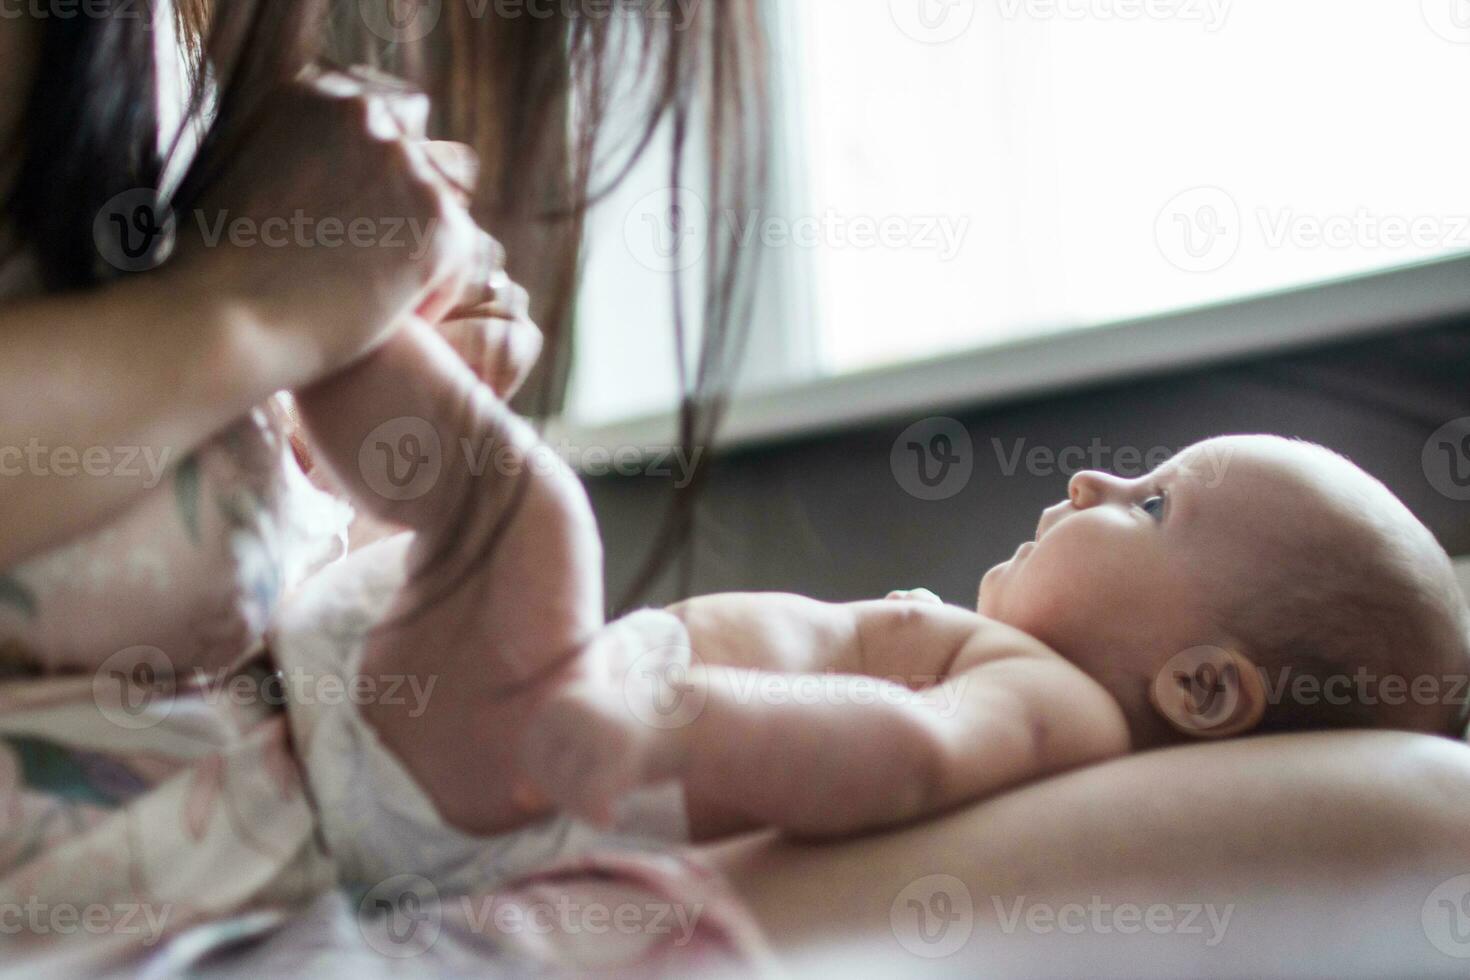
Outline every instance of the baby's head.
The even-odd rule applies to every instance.
[[[1431,534],[1388,489],[1347,460],[1319,446],[1262,435],[1218,438],[1191,447],[1136,480],[1083,471],[1071,480],[1068,500],[1043,511],[1035,539],[984,576],[978,610],[1040,638],[1107,687],[1125,709],[1140,747],[1186,737],[1222,737],[1250,732],[1345,727],[1380,727],[1459,735],[1465,730],[1470,618],[1447,556]]]

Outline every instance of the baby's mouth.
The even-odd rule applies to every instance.
[[[1026,557],[1036,548],[1036,541],[1024,541],[1018,548],[1012,560],[1018,560]]]

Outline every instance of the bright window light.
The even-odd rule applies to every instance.
[[[759,240],[787,276],[775,303],[800,298],[800,315],[785,315],[768,300],[758,328],[788,339],[758,346],[766,360],[754,373],[767,382],[828,376],[1008,343],[1413,263],[1470,248],[1470,130],[1461,119],[1463,96],[1470,88],[1470,2],[1455,0],[795,0],[781,5],[783,176],[776,205],[758,219]],[[623,350],[639,330],[668,331],[646,302],[605,286],[610,237],[624,244],[620,214],[596,226],[584,308],[597,311],[582,333],[616,332]],[[592,421],[665,406],[606,392],[579,405]]]

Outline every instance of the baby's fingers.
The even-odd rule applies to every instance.
[[[438,330],[476,375],[503,399],[511,398],[526,381],[538,360],[544,344],[544,338],[535,324],[528,319],[506,319],[496,316],[468,316],[444,321],[438,326]]]
[[[908,590],[896,590],[889,593],[885,598],[889,600],[914,601],[932,604],[943,605],[943,600],[930,590],[923,588]]]

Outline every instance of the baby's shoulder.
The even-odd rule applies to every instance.
[[[946,674],[969,669],[1003,658],[1024,657],[1050,659],[1065,664],[1065,660],[1044,642],[1019,629],[962,607],[927,601],[887,599],[849,604],[849,608],[857,616],[861,633],[870,640],[868,646],[884,646],[908,649],[911,656],[930,662],[947,664]],[[884,643],[870,642],[881,637]]]

